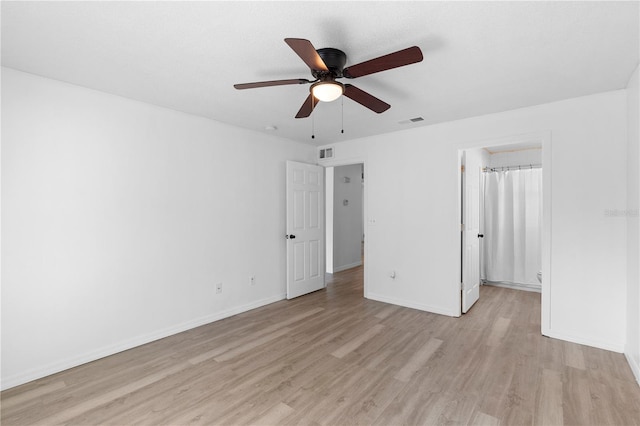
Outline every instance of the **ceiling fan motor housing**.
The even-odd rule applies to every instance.
[[[338,78],[343,77],[342,72],[346,63],[347,57],[343,51],[333,48],[322,48],[317,50],[317,52],[329,70],[331,77]],[[325,71],[312,70],[312,75],[317,79],[323,80],[323,77],[327,77],[327,72]]]

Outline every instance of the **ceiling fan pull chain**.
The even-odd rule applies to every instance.
[[[341,99],[341,134],[344,134],[344,96],[342,96]]]
[[[311,138],[314,139],[315,139],[315,123],[314,116],[313,113],[311,116],[312,120],[312,133]],[[314,106],[315,97],[311,95],[312,108],[312,112],[314,108]]]

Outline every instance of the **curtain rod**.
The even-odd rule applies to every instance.
[[[524,170],[538,168],[542,168],[542,164],[528,164],[524,165],[511,166],[493,167],[486,167],[481,170],[486,173],[491,172],[505,171],[514,170]]]

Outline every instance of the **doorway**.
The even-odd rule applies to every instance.
[[[364,264],[365,250],[365,163],[359,163],[343,164],[325,168],[325,183],[326,257],[325,262],[327,274],[332,274],[360,267]]]
[[[325,236],[325,264],[328,284],[334,278],[343,274],[347,275],[353,271],[362,284],[361,290],[357,290],[366,298],[369,296],[368,289],[369,273],[368,252],[371,248],[366,237],[368,228],[375,225],[375,220],[368,219],[367,172],[367,159],[363,157],[352,157],[342,160],[333,159],[323,160],[321,165],[325,168],[325,229],[327,230]],[[334,226],[333,222],[334,216],[334,182],[336,179],[335,167],[357,165],[361,165],[360,185],[361,187],[363,227],[364,243],[361,243],[362,256],[361,258],[362,266],[349,269],[334,275],[330,275],[334,269],[335,265],[333,261],[334,245]],[[328,267],[327,260],[331,261],[331,268]],[[355,183],[352,179],[350,184]]]
[[[460,178],[459,191],[461,225],[460,236],[460,247],[461,313],[468,311],[474,301],[465,300],[465,293],[473,295],[472,287],[490,285],[542,293],[542,327],[543,335],[548,325],[548,297],[550,285],[550,228],[548,219],[550,215],[550,179],[548,173],[542,171],[543,163],[546,171],[550,164],[550,134],[543,133],[529,136],[477,143],[474,147],[459,150]],[[470,191],[465,185],[472,175],[479,177],[479,192]],[[467,207],[476,203],[478,210],[477,216],[469,216]],[[477,249],[469,242],[476,237]],[[472,170],[464,163],[471,159]],[[471,260],[474,255],[478,258],[477,264]],[[472,223],[478,222],[477,232]],[[470,254],[469,250],[478,250]]]
[[[543,171],[540,144],[521,148],[508,146],[504,147],[484,148],[489,154],[489,165],[483,169],[483,190],[481,195],[484,205],[483,213],[484,239],[481,248],[483,259],[481,277],[485,284],[541,293],[541,280],[542,258],[541,246],[542,234],[542,185]]]

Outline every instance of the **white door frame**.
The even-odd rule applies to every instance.
[[[365,230],[364,255],[364,266],[363,275],[364,297],[368,299],[368,288],[369,262],[366,261],[369,258],[368,251],[369,244],[367,243],[368,239],[366,236],[369,233],[367,229],[369,225],[368,220],[368,179],[367,175],[368,171],[366,157],[353,157],[355,158],[339,159],[334,159],[324,160],[318,165],[325,167],[332,167],[362,164],[363,166],[364,181],[363,192],[363,218]],[[325,200],[325,209],[327,208],[326,198]],[[328,213],[325,211],[325,221]],[[325,189],[325,197],[326,195],[326,187]],[[326,240],[325,242],[325,249],[326,247]]]
[[[492,139],[476,140],[458,144],[456,148],[458,152],[468,149],[481,148],[491,146],[509,145],[531,141],[542,143],[543,191],[542,248],[541,322],[541,331],[543,335],[549,335],[551,328],[551,319],[550,315],[552,279],[551,258],[551,219],[552,207],[551,202],[552,198],[551,187],[552,172],[551,163],[552,135],[550,130],[535,132]],[[461,182],[461,174],[457,172],[458,178],[457,187],[458,195],[458,212],[461,212],[461,198],[460,194]],[[455,232],[457,244],[457,253],[461,253],[460,229],[458,225]],[[453,286],[457,298],[461,298],[460,285],[457,281]],[[461,276],[462,266],[459,261],[457,277]],[[459,171],[461,166],[461,160],[458,154],[457,170]],[[461,303],[457,303],[460,311],[457,316],[461,316]]]

